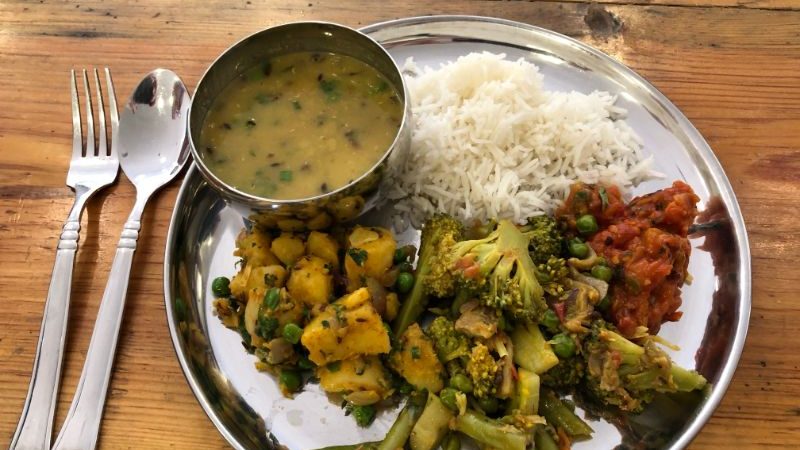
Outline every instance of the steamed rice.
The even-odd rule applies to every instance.
[[[410,155],[395,182],[389,197],[394,201],[400,220],[418,227],[427,217],[436,212],[447,213],[466,222],[491,218],[504,218],[522,222],[529,217],[551,212],[566,197],[570,185],[576,181],[588,183],[611,183],[627,188],[655,175],[651,168],[651,158],[643,158],[641,140],[622,119],[626,111],[614,105],[616,98],[608,93],[596,91],[588,95],[576,92],[551,92],[543,89],[542,76],[535,65],[523,60],[508,61],[503,54],[471,53],[437,69],[425,68],[421,70],[409,59],[405,65],[413,116],[413,134]]]

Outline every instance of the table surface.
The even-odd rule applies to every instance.
[[[800,250],[798,227],[800,186],[800,1],[791,0],[610,0],[592,4],[581,1],[354,1],[321,0],[184,2],[176,0],[126,2],[80,1],[4,1],[0,1],[0,250],[0,290],[5,313],[0,316],[0,445],[10,441],[25,397],[58,236],[74,195],[64,184],[71,153],[71,131],[68,74],[70,68],[111,67],[119,99],[125,99],[141,75],[158,66],[176,70],[192,90],[207,65],[232,42],[266,26],[294,20],[321,19],[356,26],[407,16],[435,14],[463,14],[495,16],[541,26],[573,37],[602,50],[647,78],[682,110],[711,144],[733,184],[747,224],[752,252],[753,283],[752,314],[748,339],[735,377],[719,408],[691,446],[696,449],[800,447],[800,353],[795,346],[800,299],[794,290],[798,277],[790,256]],[[162,267],[167,227],[178,186],[178,180],[154,197],[146,212],[129,289],[126,312],[100,438],[100,448],[157,448],[200,449],[228,447],[193,397],[175,357],[165,319],[162,285]],[[119,181],[91,201],[83,216],[81,245],[75,269],[68,340],[55,429],[64,419],[76,385],[121,227],[135,197],[132,185],[121,175]]]

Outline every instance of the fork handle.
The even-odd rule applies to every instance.
[[[76,200],[62,229],[58,246],[45,306],[29,388],[19,423],[10,446],[10,450],[39,450],[48,449],[51,443],[52,427],[60,379],[62,358],[66,336],[73,270],[78,244],[81,214],[85,204],[92,193],[79,188],[77,192]]]
[[[141,226],[140,220],[146,198],[137,197],[137,201],[124,227],[113,261],[108,281],[102,298],[81,376],[67,416],[54,445],[52,450],[90,450],[95,448],[100,426],[116,349],[133,259]]]

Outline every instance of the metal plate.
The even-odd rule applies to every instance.
[[[509,59],[525,58],[539,66],[548,90],[608,91],[619,96],[618,104],[629,111],[628,122],[644,140],[645,152],[654,156],[656,169],[665,174],[665,179],[641,184],[634,193],[649,192],[669,185],[676,178],[691,184],[700,198],[701,219],[708,224],[690,239],[693,249],[689,267],[694,281],[683,289],[683,320],[663,325],[660,335],[681,347],[671,354],[679,365],[700,370],[714,385],[706,397],[658,402],[637,418],[591,417],[595,438],[575,445],[575,449],[627,447],[684,448],[712,414],[730,382],[744,343],[750,312],[751,277],[749,248],[744,223],[732,189],[716,157],[696,129],[670,101],[637,74],[611,58],[573,39],[536,27],[508,21],[480,17],[440,16],[398,20],[369,26],[363,30],[384,44],[400,63],[412,55],[419,65],[437,66],[469,52],[488,51],[506,54]],[[170,226],[165,257],[164,289],[168,322],[176,352],[190,386],[210,419],[233,447],[244,450],[279,445],[294,449],[314,448],[380,439],[393,421],[397,410],[381,412],[372,428],[360,429],[313,384],[293,399],[283,398],[274,379],[254,369],[254,357],[243,350],[238,334],[225,328],[212,313],[210,282],[217,276],[234,274],[234,239],[245,223],[202,179],[193,166],[184,179]],[[377,210],[363,220],[390,224],[389,210]],[[418,234],[412,230],[400,235],[400,240],[415,242]]]

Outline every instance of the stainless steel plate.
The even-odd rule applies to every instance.
[[[641,184],[635,192],[647,192],[669,185],[674,178],[688,182],[700,197],[701,220],[706,224],[691,238],[693,249],[689,269],[695,280],[683,290],[683,320],[663,326],[660,335],[681,347],[671,354],[680,365],[700,370],[715,385],[707,397],[659,402],[641,416],[628,418],[590,416],[595,435],[593,440],[575,445],[575,449],[610,448],[620,445],[676,449],[685,447],[709,418],[724,393],[736,367],[745,338],[750,312],[750,258],[746,231],[734,193],[717,159],[700,134],[674,105],[646,81],[615,60],[570,38],[533,26],[490,18],[442,16],[406,19],[369,26],[363,30],[384,44],[399,63],[412,56],[420,65],[436,66],[468,53],[482,50],[506,54],[508,59],[524,58],[539,65],[548,90],[574,90],[587,93],[600,89],[619,95],[618,104],[629,110],[628,122],[644,140],[646,152],[654,156],[657,170],[665,174],[665,179]],[[238,334],[225,328],[212,313],[210,284],[215,276],[234,274],[234,239],[245,223],[202,179],[193,166],[184,180],[173,214],[166,247],[164,285],[168,321],[176,353],[191,387],[210,419],[235,449],[269,448],[277,444],[298,450],[380,439],[391,424],[397,411],[382,411],[372,428],[361,430],[313,385],[292,400],[282,397],[273,378],[254,369],[254,357],[243,350]],[[390,224],[389,210],[377,210],[363,220]],[[419,238],[413,229],[401,235],[399,239],[412,242]]]

